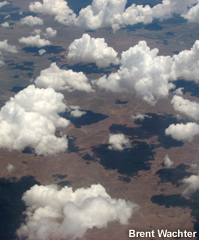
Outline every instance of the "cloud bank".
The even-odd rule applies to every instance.
[[[65,128],[69,125],[69,121],[60,117],[57,113],[65,111],[66,106],[63,102],[64,97],[61,93],[57,93],[52,89],[38,89],[33,84],[16,94],[15,97],[11,98],[2,108],[0,112],[0,148],[5,148],[11,150],[16,150],[21,151],[28,147],[34,148],[36,154],[45,156],[50,155],[54,155],[58,153],[66,151],[68,146],[68,142],[65,135],[58,137],[55,136],[56,128]]]
[[[27,237],[28,240],[58,239],[65,239],[69,237],[71,239],[81,238],[87,230],[95,227],[100,228],[107,227],[107,224],[112,221],[118,221],[122,224],[127,224],[129,219],[132,215],[133,212],[137,210],[138,205],[128,201],[128,202],[122,199],[112,199],[103,186],[99,185],[93,185],[89,188],[80,188],[75,191],[68,187],[64,187],[60,191],[56,185],[44,186],[40,186],[36,185],[26,192],[22,198],[27,207],[26,212],[27,217],[25,223],[18,229],[17,234],[19,238]]]
[[[194,136],[199,134],[199,125],[195,123],[191,122],[184,124],[172,124],[165,130],[165,134],[167,135],[171,135],[171,137],[179,141],[187,141],[191,142],[192,141]]]
[[[113,48],[109,47],[108,46],[104,38],[92,38],[87,34],[83,34],[82,38],[74,40],[70,45],[69,48],[68,59],[70,59],[76,61],[86,62],[90,63],[91,62],[95,63],[98,67],[108,67],[111,63],[116,65],[119,64],[119,60],[117,56],[118,54]]]
[[[46,69],[41,71],[40,76],[37,77],[35,81],[35,85],[40,88],[44,88],[51,87],[56,90],[66,90],[70,92],[76,90],[84,91],[89,92],[93,92],[92,88],[88,81],[87,77],[81,72],[76,73],[71,70],[63,70],[59,68],[56,64],[57,63],[52,63],[49,68]]]
[[[110,146],[108,148],[113,150],[120,151],[124,150],[126,148],[130,148],[132,147],[129,139],[124,136],[124,134],[110,134],[109,137],[109,144]]]

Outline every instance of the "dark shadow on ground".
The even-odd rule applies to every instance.
[[[12,240],[16,239],[15,233],[16,231],[24,220],[24,216],[22,214],[26,209],[24,202],[22,201],[22,197],[23,193],[30,189],[33,185],[38,184],[40,184],[31,176],[27,176],[29,177],[23,177],[19,180],[15,179],[17,178],[12,178],[8,179],[2,178],[0,180],[0,239],[5,240]]]
[[[110,132],[115,134],[118,133],[122,133],[131,137],[132,140],[139,139],[148,139],[154,136],[158,136],[158,140],[159,144],[155,147],[163,146],[164,148],[179,147],[183,145],[183,142],[178,141],[169,136],[165,136],[165,129],[169,127],[170,124],[174,124],[179,123],[181,122],[179,121],[171,115],[167,114],[163,115],[161,115],[150,113],[145,113],[150,117],[146,117],[142,120],[138,120],[140,119],[133,121],[139,126],[137,127],[127,127],[126,125],[114,124],[109,128]]]
[[[12,69],[16,69],[24,71],[24,70],[27,71],[33,71],[34,69],[34,62],[25,62],[25,61],[19,64],[15,63],[9,63],[8,66],[9,64],[9,69],[14,70]]]
[[[86,112],[86,114],[85,114],[80,117],[72,117],[68,111],[64,112],[66,113],[61,113],[60,116],[69,120],[73,123],[76,128],[81,128],[81,126],[86,125],[90,125],[97,122],[102,121],[107,118],[108,118],[108,116],[100,113],[95,113],[89,110],[81,110]]]
[[[177,187],[178,187],[183,183],[179,182],[179,181],[186,177],[188,177],[194,173],[186,172],[186,170],[190,168],[189,166],[184,164],[180,164],[175,168],[164,168],[157,171],[156,174],[159,176],[160,180],[161,183],[170,182]]]
[[[35,55],[39,56],[38,50],[39,51],[41,49],[45,49],[46,51],[45,55],[46,54],[59,54],[64,51],[66,51],[63,47],[59,46],[58,46],[48,45],[50,46],[38,47],[25,47],[21,49],[27,53],[35,53]]]
[[[100,159],[100,164],[102,164],[106,169],[110,169],[117,170],[119,174],[124,174],[129,177],[133,177],[138,176],[138,172],[141,170],[149,170],[151,167],[151,161],[154,160],[154,155],[153,148],[146,143],[144,142],[140,142],[136,141],[138,142],[133,142],[133,147],[131,148],[125,149],[121,151],[112,150],[107,147],[110,145],[106,144],[101,145],[92,148],[94,158],[96,158]]]
[[[23,87],[15,86],[9,91],[16,93],[20,92],[21,91],[27,87]]]

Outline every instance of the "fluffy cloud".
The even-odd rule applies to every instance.
[[[0,25],[5,28],[9,28],[9,23],[7,22],[5,22]]]
[[[129,139],[124,136],[124,134],[110,134],[109,138],[109,142],[110,146],[108,147],[109,149],[121,151],[126,148],[131,148],[131,144]]]
[[[9,4],[9,2],[5,1],[1,2],[0,3],[0,8],[4,6]]]
[[[65,128],[69,125],[69,121],[60,117],[57,113],[65,111],[66,106],[63,102],[64,97],[61,93],[57,93],[52,89],[37,89],[34,85],[30,85],[30,86],[16,94],[15,97],[10,99],[2,108],[0,112],[0,147],[12,150],[12,149],[20,151],[24,150],[26,147],[30,147],[34,149],[37,154],[46,156],[47,155],[56,154],[60,152],[64,152],[67,148],[67,141],[66,136],[58,137],[55,136],[55,132],[57,127],[61,128]]]
[[[57,35],[57,31],[51,28],[51,27],[47,27],[49,28],[46,28],[46,33],[44,33],[44,36],[47,38],[51,38],[56,36]]]
[[[182,78],[186,80],[192,80],[196,82],[197,83],[199,83],[199,62],[198,58],[199,52],[199,40],[196,40],[193,46],[190,50],[185,50],[180,52],[178,55],[174,55],[173,58],[173,63],[171,77],[174,80],[178,78]]]
[[[132,114],[131,119],[136,120],[141,120],[141,121],[145,119],[146,118],[150,118],[152,117],[146,114],[137,113],[133,115]]]
[[[190,117],[191,117],[196,120],[199,120],[199,103],[185,99],[184,99],[180,96],[174,96],[171,102],[172,103],[175,110],[185,114]]]
[[[194,136],[199,134],[199,125],[198,125],[195,123],[190,122],[186,124],[172,124],[165,130],[165,134],[167,135],[171,135],[171,137],[179,141],[187,141],[191,142]]]
[[[167,168],[171,167],[174,163],[169,157],[167,153],[164,159],[164,166]]]
[[[182,195],[189,195],[193,193],[197,190],[199,189],[199,176],[197,175],[191,175],[190,177],[183,179],[183,182],[186,184],[188,184],[188,187],[183,191]]]
[[[187,13],[183,14],[181,15],[190,22],[197,22],[198,24],[199,20],[199,3],[198,3],[190,9]]]
[[[71,43],[69,47],[69,52],[67,57],[75,61],[90,62],[94,62],[99,67],[108,67],[111,63],[114,64],[119,64],[119,60],[117,57],[118,53],[112,48],[107,45],[104,38],[92,38],[87,34],[83,34],[82,38],[74,40],[75,41]]]
[[[170,74],[172,63],[172,58],[168,56],[157,56],[158,52],[158,49],[150,49],[145,41],[140,41],[138,44],[130,48],[126,51],[122,52],[121,57],[121,64],[120,68],[117,73],[111,73],[108,77],[104,76],[94,82],[99,88],[118,92],[116,91],[123,92],[121,91],[129,92],[133,93],[134,92],[141,98],[151,104],[154,105],[158,99],[167,97],[170,89],[173,88],[173,84],[169,83],[168,81]]]
[[[17,53],[18,51],[17,52],[17,47],[14,45],[12,45],[8,44],[8,40],[3,40],[5,41],[0,41],[0,50],[7,51],[5,52]]]
[[[128,202],[122,199],[112,199],[103,186],[99,185],[93,185],[89,188],[80,188],[75,191],[68,187],[64,187],[60,191],[56,185],[44,186],[40,186],[36,185],[26,192],[22,198],[27,207],[26,212],[27,217],[25,223],[16,231],[19,238],[27,237],[28,240],[59,239],[65,239],[69,237],[72,239],[81,238],[87,230],[95,227],[100,228],[105,228],[110,221],[118,221],[122,224],[127,224],[129,219],[134,211],[138,209],[138,205],[128,201]]]
[[[46,50],[45,49],[41,49],[38,51],[39,55],[42,55],[46,53]]]
[[[80,117],[86,114],[86,111],[84,111],[80,110],[80,107],[78,106],[69,106],[68,109],[70,111],[70,115],[73,117]]]
[[[73,11],[69,8],[66,1],[64,0],[43,0],[43,4],[37,1],[33,2],[29,5],[29,10],[36,13],[40,13],[47,14],[55,16],[55,20],[62,24],[67,25],[74,24],[75,20],[76,20],[76,16]]]
[[[28,17],[21,18],[19,23],[22,25],[27,25],[32,26],[39,25],[43,25],[43,20],[41,18],[30,16],[26,16]]]
[[[18,42],[23,43],[27,45],[39,47],[43,47],[49,45],[51,45],[51,42],[49,40],[41,39],[40,35],[34,35],[36,36],[23,37],[18,40],[20,41]]]
[[[76,73],[71,70],[63,70],[59,68],[56,64],[57,63],[52,63],[49,68],[46,69],[41,71],[40,76],[36,78],[35,82],[36,86],[42,88],[51,87],[55,89],[56,90],[65,90],[70,91],[79,90],[88,92],[92,92],[93,91],[90,84],[89,83],[87,77],[81,72]]]

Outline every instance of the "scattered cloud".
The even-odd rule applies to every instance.
[[[42,33],[41,29],[34,29],[31,34],[36,35],[40,35]]]
[[[10,150],[14,149],[15,150],[21,151],[28,147],[35,149],[36,154],[41,155],[53,155],[58,153],[63,152],[67,149],[67,140],[65,135],[58,137],[55,136],[55,132],[57,127],[61,128],[65,128],[69,125],[69,121],[60,117],[57,113],[65,111],[66,106],[63,102],[64,96],[60,93],[56,93],[52,88],[44,89],[39,89],[34,86],[35,85],[31,85],[18,93],[12,98],[1,108],[0,115],[0,126],[1,130],[0,135],[0,148],[5,148]]]
[[[49,45],[51,45],[51,42],[49,40],[41,39],[40,35],[34,35],[36,36],[23,37],[19,39],[19,42],[27,45],[39,47],[43,47]]]
[[[17,47],[14,45],[8,44],[8,40],[3,40],[5,41],[0,41],[0,50],[2,50],[6,52],[17,53],[18,51],[17,52]]]
[[[164,165],[166,168],[170,168],[174,163],[169,157],[167,153],[166,156],[164,158]]]
[[[49,28],[46,28],[46,33],[44,33],[44,36],[47,38],[52,38],[56,36],[57,35],[57,31],[51,28],[51,27],[47,27]]]
[[[22,25],[27,25],[32,26],[39,25],[43,25],[43,20],[41,18],[37,17],[29,16],[27,16],[25,17],[21,19],[20,19],[19,23]]]
[[[94,62],[99,67],[108,67],[111,63],[114,64],[119,64],[119,60],[117,56],[118,54],[113,48],[109,47],[108,46],[104,38],[92,38],[87,34],[83,34],[82,38],[74,40],[70,45],[69,48],[68,59],[75,60],[73,61],[89,62],[87,63]]]
[[[199,120],[199,103],[195,102],[196,101],[191,101],[187,99],[185,99],[180,96],[174,96],[171,102],[175,110],[187,115],[187,116],[191,117],[195,120]]]
[[[120,151],[124,150],[126,148],[130,148],[132,147],[129,139],[124,136],[124,134],[110,134],[109,137],[109,144],[110,146],[108,148],[113,150]]]
[[[38,51],[39,55],[43,55],[47,52],[46,51],[45,49],[41,49]]]
[[[195,123],[191,122],[184,124],[172,124],[165,130],[165,134],[167,135],[171,135],[171,137],[179,141],[187,141],[191,142],[192,141],[194,136],[199,134],[199,125]]]
[[[137,113],[133,115],[132,114],[131,119],[136,120],[140,120],[141,121],[145,119],[146,118],[150,118],[152,117],[146,114]]]
[[[12,174],[16,169],[16,167],[14,165],[10,164],[8,164],[6,168],[9,174]]]
[[[80,117],[86,114],[86,111],[82,111],[79,106],[69,106],[70,115],[73,117]]]
[[[4,6],[9,4],[9,2],[5,1],[1,2],[0,3],[0,8]]]
[[[87,77],[81,72],[76,73],[71,70],[63,70],[59,68],[56,64],[57,63],[52,63],[49,68],[46,69],[41,71],[40,76],[37,77],[35,81],[35,85],[38,87],[43,88],[51,87],[56,90],[63,90],[72,91],[77,90],[89,92],[93,92],[93,90],[91,86],[88,81]]]
[[[108,194],[103,186],[99,184],[93,185],[89,188],[80,188],[74,191],[70,188],[66,186],[59,191],[56,185],[44,186],[34,185],[31,189],[24,193],[23,198],[22,198],[27,207],[26,212],[27,217],[25,223],[16,231],[19,238],[25,237],[29,240],[56,239],[65,239],[69,237],[72,239],[81,238],[87,230],[95,227],[100,228],[105,228],[109,222],[118,221],[123,225],[127,224],[129,219],[138,208],[138,205],[122,199],[114,199]]]
[[[108,77],[104,76],[94,82],[99,88],[104,89],[111,91],[118,92],[125,92],[136,93],[137,96],[153,105],[158,101],[156,100],[167,97],[170,89],[174,87],[174,85],[168,81],[172,64],[172,58],[169,56],[157,56],[159,50],[155,48],[151,50],[147,45],[146,41],[140,41],[138,44],[130,48],[126,51],[122,52],[121,57],[121,65],[119,70],[115,73],[111,73]]]
[[[69,25],[74,24],[74,23],[76,19],[76,14],[68,7],[67,2],[68,1],[62,0],[43,0],[43,3],[41,3],[37,1],[30,3],[29,8],[29,9],[31,12],[47,14],[55,16],[55,20],[62,24],[67,25]]]
[[[5,28],[9,28],[9,26],[10,26],[8,22],[5,22],[0,25]]]
[[[182,196],[190,195],[194,193],[195,191],[199,189],[199,176],[197,175],[191,175],[190,177],[183,179],[183,182],[186,184],[188,184],[188,187],[183,191]]]

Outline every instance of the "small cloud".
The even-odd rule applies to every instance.
[[[10,26],[8,22],[5,22],[0,25],[5,28],[9,28],[9,26]]]
[[[46,33],[44,33],[44,36],[47,38],[52,38],[56,36],[57,35],[57,31],[53,29],[50,27],[48,28],[46,28]]]
[[[84,111],[80,110],[80,107],[78,106],[69,106],[70,114],[72,117],[80,117],[86,114],[86,111]]]
[[[173,160],[172,162],[168,155],[167,153],[166,156],[164,158],[164,166],[167,168],[171,167],[174,163]]]
[[[132,147],[129,139],[124,136],[124,134],[110,134],[109,137],[109,145],[111,146],[107,147],[112,150],[121,151],[125,149],[126,148],[130,148]]]
[[[191,175],[190,177],[183,179],[183,183],[188,184],[188,187],[183,191],[182,196],[190,195],[197,191],[199,188],[199,176],[197,175]]]
[[[28,25],[32,27],[32,26],[39,25],[43,25],[43,20],[41,18],[30,16],[26,16],[28,17],[25,17],[21,19],[20,19],[19,23],[22,25]]]
[[[38,51],[39,55],[43,55],[47,52],[46,51],[45,49],[41,49]]]
[[[146,114],[137,113],[133,115],[132,114],[131,119],[136,120],[140,120],[141,121],[145,119],[146,118],[152,118],[152,117]]]
[[[11,165],[13,164],[8,164],[6,168],[9,174],[12,174],[15,170],[16,169],[15,166]]]
[[[6,5],[11,4],[9,2],[5,1],[1,2],[0,3],[0,8]]]
[[[0,50],[2,50],[6,52],[17,53],[18,51],[17,52],[17,47],[14,45],[12,45],[8,44],[8,40],[3,40],[5,41],[0,41]]]
[[[49,40],[41,39],[40,35],[34,35],[36,36],[23,37],[19,39],[19,42],[27,45],[39,47],[43,47],[49,45],[51,45],[51,42]]]

